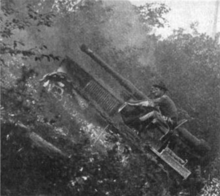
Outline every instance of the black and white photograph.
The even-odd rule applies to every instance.
[[[220,0],[0,0],[0,78],[1,172],[1,196],[220,196]]]

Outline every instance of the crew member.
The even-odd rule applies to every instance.
[[[151,118],[156,119],[157,119],[163,123],[167,123],[168,125],[172,127],[176,125],[178,118],[177,109],[175,104],[173,101],[166,93],[168,90],[164,83],[163,82],[159,82],[161,83],[155,84],[152,87],[153,100],[152,98],[151,102],[148,101],[140,103],[141,104],[144,106],[150,105],[158,108],[160,112],[156,111],[153,111],[141,117],[140,118],[141,121],[144,121]]]

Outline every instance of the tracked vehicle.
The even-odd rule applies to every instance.
[[[204,156],[210,149],[207,143],[203,140],[199,139],[194,136],[181,125],[186,121],[183,120],[178,123],[177,126],[172,129],[163,126],[159,124],[152,124],[152,122],[148,122],[140,127],[136,119],[141,115],[145,114],[154,109],[149,107],[143,108],[133,108],[125,104],[129,100],[137,101],[142,100],[150,100],[147,96],[139,90],[131,83],[116,72],[95,53],[84,45],[82,45],[80,50],[93,59],[102,70],[113,77],[120,87],[120,91],[113,91],[108,86],[108,81],[101,81],[94,75],[86,69],[68,57],[62,61],[57,72],[46,75],[43,80],[45,82],[51,81],[57,83],[56,87],[60,89],[58,94],[61,94],[66,90],[57,84],[61,81],[66,84],[64,86],[70,85],[69,93],[72,93],[71,89],[85,100],[90,106],[94,108],[97,121],[105,132],[113,132],[121,136],[126,143],[136,152],[140,152],[146,155],[150,160],[159,165],[163,164],[172,174],[177,175],[184,180],[188,179],[192,174],[193,170],[192,168],[202,160]]]

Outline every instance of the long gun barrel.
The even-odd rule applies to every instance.
[[[211,149],[208,143],[202,139],[200,139],[196,137],[187,130],[184,128],[180,128],[178,131],[180,138],[181,138],[186,141],[189,146],[193,147],[196,151],[204,154],[205,153],[206,153],[211,150]]]
[[[82,51],[88,55],[97,63],[107,72],[116,79],[119,83],[121,85],[130,93],[132,98],[134,98],[138,100],[144,100],[142,99],[148,100],[148,97],[144,94],[138,89],[130,82],[124,78],[119,74],[116,72],[105,62],[96,54],[90,49],[85,45],[83,43],[80,48]]]
[[[138,89],[130,82],[123,77],[112,69],[109,65],[105,62],[96,54],[90,49],[85,45],[83,43],[80,48],[82,51],[88,55],[97,63],[107,72],[112,76],[127,90],[130,95],[130,97],[134,98],[138,100],[149,100],[149,98]],[[209,150],[210,147],[209,146],[205,141],[201,140],[200,140],[194,136],[189,132],[185,129],[180,129],[179,134],[179,136],[189,143],[192,146],[197,148],[198,149]]]

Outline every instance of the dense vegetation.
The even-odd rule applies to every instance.
[[[148,163],[145,158],[128,151],[119,138],[107,134],[101,137],[93,134],[98,132],[98,127],[81,121],[84,117],[83,112],[78,108],[77,103],[82,103],[76,98],[71,105],[79,114],[74,120],[63,106],[45,93],[40,82],[44,74],[55,70],[62,59],[67,55],[97,74],[93,68],[95,64],[80,52],[79,47],[84,42],[95,51],[117,71],[135,84],[140,89],[148,95],[151,84],[156,80],[163,80],[168,86],[170,95],[178,105],[180,116],[189,120],[187,127],[193,134],[208,141],[212,148],[209,158],[209,165],[203,168],[204,180],[204,188],[195,193],[199,195],[214,195],[219,193],[220,179],[220,142],[219,122],[220,114],[220,47],[217,36],[215,41],[207,35],[198,33],[195,25],[192,25],[192,33],[188,33],[181,29],[177,30],[169,37],[163,40],[151,34],[152,29],[161,28],[167,23],[163,17],[169,10],[165,5],[146,4],[146,6],[134,7],[125,1],[114,3],[106,1],[91,1],[57,0],[51,1],[35,0],[31,2],[27,0],[14,1],[6,0],[1,3],[2,12],[0,17],[1,23],[0,57],[1,67],[1,135],[2,139],[1,162],[2,177],[1,184],[1,195],[134,195],[172,195],[169,182],[161,182],[157,172],[157,168]],[[49,156],[30,141],[27,129],[36,130],[46,138],[51,134],[53,129],[59,131],[59,129],[71,131],[71,136],[66,141],[75,145],[71,151],[72,159]],[[116,88],[113,79],[106,75],[109,79],[111,88]],[[190,191],[183,187],[178,194]],[[103,79],[103,74],[99,73],[98,78]],[[63,141],[59,140],[57,145],[63,145]],[[154,171],[153,175],[148,171]]]

